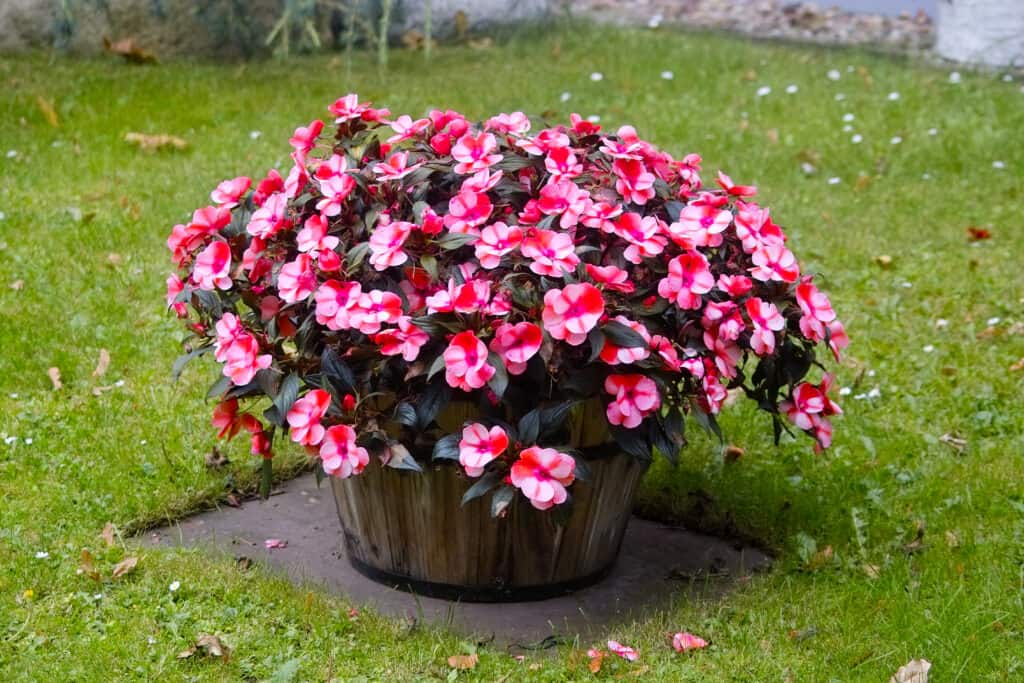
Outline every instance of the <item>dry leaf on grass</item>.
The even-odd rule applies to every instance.
[[[155,55],[139,46],[132,38],[127,38],[113,42],[108,37],[103,37],[102,41],[104,49],[108,52],[123,57],[127,62],[135,64],[156,64],[158,61]]]
[[[9,285],[10,289],[16,291],[21,291],[24,287],[24,280],[19,279],[14,281]]]
[[[1009,368],[1010,372],[1015,372],[1019,371],[1024,370],[1024,356],[1021,359],[1011,365]]]
[[[100,349],[97,365],[92,374],[92,377],[96,378],[101,376],[108,370],[110,363],[110,355],[107,349]]]
[[[588,666],[590,672],[596,674],[601,670],[605,653],[603,650],[595,649],[590,649],[587,654],[590,659]]]
[[[104,527],[100,535],[106,546],[107,547],[113,547],[115,544],[115,527],[111,522],[107,522]]]
[[[864,564],[862,567],[863,570],[868,577],[872,579],[877,579],[880,577],[880,573],[881,569],[878,565],[868,564]]]
[[[447,661],[450,667],[460,670],[469,670],[475,668],[479,659],[477,654],[473,653],[468,655],[454,655],[449,657]]]
[[[883,268],[887,268],[892,265],[893,260],[891,256],[883,254],[875,257],[874,260],[877,264]]]
[[[204,457],[206,467],[212,469],[218,469],[224,466],[230,462],[228,458],[215,446]]]
[[[99,572],[95,567],[94,557],[88,549],[82,549],[80,559],[80,565],[76,571],[76,574],[86,576],[94,581],[100,581],[101,577]]]
[[[170,148],[178,150],[185,150],[188,146],[188,142],[179,137],[166,134],[149,135],[136,132],[130,132],[125,135],[125,141],[137,145],[143,150],[149,152],[157,151],[166,148]]]
[[[38,95],[36,99],[37,106],[45,119],[50,126],[57,128],[60,126],[59,118],[52,99],[47,99],[40,95]]]
[[[225,659],[225,661],[229,658],[230,650],[217,636],[208,634],[201,634],[194,645],[178,654],[176,658],[183,659],[190,657],[201,649],[207,656]]]
[[[991,231],[987,229],[974,226],[967,226],[966,231],[967,237],[969,241],[978,241],[990,239],[992,235]]]
[[[723,455],[725,462],[730,463],[735,462],[742,458],[745,452],[743,448],[733,445],[726,446],[723,451]]]
[[[944,535],[948,548],[956,548],[960,546],[960,541],[958,535],[954,531],[950,530],[946,530]]]
[[[59,368],[55,367],[51,367],[47,370],[47,374],[52,384],[53,390],[60,390],[62,387],[61,374]]]
[[[939,441],[950,446],[955,449],[958,453],[962,454],[965,450],[968,444],[966,440],[951,433],[946,433],[939,437]]]
[[[923,659],[915,659],[900,667],[894,675],[890,678],[889,683],[928,683],[928,673],[931,667],[931,663],[927,660]]]
[[[112,578],[118,579],[132,572],[137,566],[139,559],[137,556],[131,556],[123,560],[115,565],[112,571]]]

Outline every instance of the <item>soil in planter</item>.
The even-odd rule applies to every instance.
[[[141,540],[147,547],[200,546],[229,557],[260,561],[287,574],[295,582],[313,582],[343,594],[356,603],[369,605],[388,616],[421,618],[444,625],[451,618],[453,627],[464,632],[496,637],[501,643],[536,642],[550,635],[603,635],[612,623],[639,617],[665,607],[672,598],[696,595],[711,597],[725,593],[734,582],[768,566],[770,558],[755,548],[636,518],[631,519],[618,561],[605,580],[570,595],[537,602],[494,604],[455,604],[442,600],[420,597],[383,586],[357,573],[347,560],[330,487],[318,487],[312,474],[288,482],[268,501],[250,500],[240,508],[229,507],[188,517],[177,524],[148,532]],[[263,544],[268,537],[287,541],[287,547],[269,550]]]

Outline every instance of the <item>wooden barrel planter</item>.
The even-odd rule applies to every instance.
[[[457,467],[446,464],[428,466],[422,474],[384,467],[374,458],[361,475],[331,482],[350,562],[357,571],[378,582],[426,596],[471,602],[489,602],[541,600],[577,590],[603,579],[615,563],[631,513],[635,490],[647,466],[628,456],[617,454],[587,461],[592,474],[587,482],[577,480],[570,489],[574,504],[562,527],[555,523],[555,511],[536,511],[525,497],[516,495],[503,518],[491,518],[488,495],[461,505],[461,498],[473,481],[460,473]]]

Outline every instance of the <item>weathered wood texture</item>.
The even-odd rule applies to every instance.
[[[590,576],[597,578],[615,562],[630,515],[634,494],[646,466],[629,457],[617,455],[588,461],[592,474],[589,482],[576,481],[570,489],[574,505],[565,527],[555,525],[552,511],[536,511],[522,495],[516,495],[505,516],[496,520],[490,516],[490,494],[460,506],[462,496],[473,482],[451,465],[430,465],[422,475],[383,467],[375,458],[360,476],[331,481],[349,555],[371,568],[417,581],[466,587],[468,600],[473,591],[504,590],[522,595],[521,589],[573,583]],[[502,599],[494,596],[474,599]]]

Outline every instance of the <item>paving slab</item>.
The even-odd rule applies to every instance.
[[[347,561],[334,503],[329,486],[318,488],[312,473],[287,482],[267,500],[249,500],[237,508],[227,507],[191,516],[173,525],[149,531],[141,541],[147,547],[199,547],[234,558],[245,557],[282,572],[295,582],[316,584],[342,594],[356,604],[367,605],[390,617],[411,618],[449,625],[455,630],[508,643],[530,643],[555,635],[570,637],[602,634],[609,625],[638,618],[667,606],[672,599],[694,594],[721,595],[735,582],[769,566],[771,558],[756,548],[633,517],[630,523],[618,562],[606,580],[570,595],[534,602],[506,603],[455,603],[413,595],[374,582],[355,571]],[[271,538],[287,541],[287,547],[269,550],[264,547],[264,540]]]

